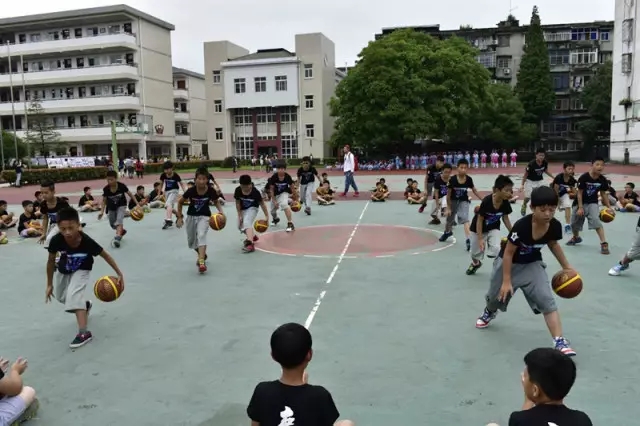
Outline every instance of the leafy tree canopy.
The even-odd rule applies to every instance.
[[[36,149],[40,151],[41,155],[47,155],[49,151],[57,151],[65,144],[59,142],[60,133],[55,130],[54,124],[47,115],[39,99],[35,98],[30,103],[27,109],[28,115],[28,128],[26,132],[25,138],[28,143]]]
[[[358,62],[336,89],[336,95],[331,101],[331,113],[336,119],[335,144],[346,143],[381,147],[422,138],[445,138],[467,132],[474,125],[474,120],[482,111],[489,82],[489,72],[476,61],[477,51],[462,39],[455,37],[444,41],[436,40],[427,35],[410,30],[401,30],[372,42],[360,53]]]
[[[584,89],[581,95],[581,99],[589,114],[589,118],[580,122],[579,127],[587,145],[608,134],[610,130],[610,124],[612,97],[612,63],[610,61],[597,67],[595,73]]]
[[[516,92],[524,108],[526,122],[536,124],[549,116],[555,103],[555,93],[553,89],[547,46],[545,40],[537,7],[534,5],[530,25],[526,34],[524,50],[517,76]]]
[[[17,141],[18,155],[16,155],[14,135],[12,132],[2,131],[1,136],[0,134],[5,161],[9,161],[10,159],[21,158],[25,158],[28,154],[27,150],[27,146],[23,140],[17,137]]]

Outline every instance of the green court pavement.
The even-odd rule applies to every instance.
[[[41,417],[33,425],[184,425],[247,426],[245,408],[256,382],[277,377],[279,368],[270,360],[268,343],[271,331],[286,321],[306,322],[321,293],[326,291],[311,325],[316,351],[309,371],[312,381],[330,389],[343,416],[369,426],[424,424],[436,426],[483,425],[493,420],[505,425],[510,412],[522,404],[519,376],[523,355],[532,348],[552,344],[542,319],[530,313],[522,296],[516,296],[508,313],[500,315],[488,330],[475,330],[475,318],[481,313],[490,270],[489,262],[472,277],[464,275],[469,262],[460,225],[455,231],[458,243],[443,250],[418,255],[402,252],[388,258],[344,258],[334,270],[348,238],[335,244],[336,256],[325,258],[290,257],[259,252],[242,255],[234,208],[229,205],[227,229],[209,233],[209,273],[200,277],[183,230],[161,230],[163,212],[153,211],[140,223],[125,222],[129,231],[120,250],[109,248],[112,232],[106,220],[97,223],[94,215],[84,215],[88,223],[86,232],[110,250],[124,271],[127,287],[121,299],[111,304],[96,302],[89,322],[95,341],[72,353],[67,347],[75,332],[75,319],[58,304],[44,305],[46,252],[32,240],[1,246],[3,319],[0,326],[4,337],[2,357],[28,356],[30,364],[24,380],[37,389],[41,402]],[[559,302],[566,333],[578,353],[579,379],[567,403],[588,412],[596,424],[617,424],[639,416],[636,353],[640,335],[633,317],[640,302],[640,268],[632,267],[624,277],[609,277],[606,272],[627,250],[639,216],[621,213],[606,229],[612,256],[599,255],[596,234],[587,231],[583,246],[565,248],[572,265],[584,276],[585,288],[579,298]],[[314,208],[313,215],[295,214],[296,226],[378,224],[425,227],[428,217],[402,202],[370,203],[359,201]],[[559,268],[554,258],[545,250],[550,275]],[[94,279],[111,271],[98,259]],[[442,247],[439,242],[424,251]]]

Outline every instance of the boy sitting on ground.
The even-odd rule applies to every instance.
[[[135,201],[131,198],[128,204],[129,213],[133,209],[137,207],[138,203],[142,207],[144,212],[149,212],[150,210],[148,205],[148,200],[145,194],[145,190],[144,186],[140,185],[136,187],[136,192],[134,195]]]
[[[407,200],[409,204],[422,204],[424,198],[421,191],[419,190],[417,181],[413,181],[410,188],[409,188]]]
[[[330,183],[328,180],[324,180],[321,184],[316,190],[317,200],[319,205],[331,205],[335,204],[334,195],[335,191],[330,187]]]
[[[376,184],[376,188],[372,191],[371,197],[371,201],[376,202],[384,202],[386,198],[385,193],[383,185],[380,181]]]
[[[42,224],[36,220],[34,213],[34,209],[33,202],[29,200],[24,200],[22,204],[24,211],[19,218],[18,225],[18,232],[20,236],[24,238],[41,237],[43,233]]]
[[[632,182],[628,182],[625,186],[625,192],[622,197],[618,200],[617,206],[620,211],[640,212],[640,198],[638,194],[634,191],[635,186]]]
[[[13,425],[20,424],[29,420],[36,416],[39,404],[34,389],[23,385],[22,374],[26,371],[28,364],[26,359],[19,358],[9,368],[9,361],[0,357],[0,425]]]
[[[163,209],[165,206],[162,195],[160,193],[162,182],[159,182],[154,183],[154,188],[149,194],[147,198],[148,204],[151,209],[158,208]]]
[[[259,383],[256,387],[247,408],[247,413],[252,422],[251,426],[314,425],[354,426],[354,422],[347,420],[338,421],[339,414],[331,395],[323,386],[309,385],[305,371],[313,355],[311,333],[301,324],[289,323],[281,326],[273,332],[270,342],[272,359],[282,366],[282,374],[279,380]]]
[[[415,181],[411,178],[408,178],[406,181],[407,185],[404,192],[404,198],[407,199],[412,188],[412,183]]]
[[[7,211],[8,203],[4,200],[0,200],[0,229],[15,227],[18,221],[18,218],[14,217],[14,214]]]
[[[87,186],[83,188],[84,195],[79,199],[78,206],[78,210],[82,212],[94,212],[100,210],[100,204],[94,198],[91,193],[91,188]]]

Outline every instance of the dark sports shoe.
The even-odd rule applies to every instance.
[[[75,349],[83,346],[88,343],[92,341],[92,335],[90,331],[88,331],[84,333],[78,333],[74,339],[69,345],[71,349]]]
[[[448,240],[447,239],[453,236],[453,232],[444,232],[439,239],[440,242],[444,242]]]
[[[570,347],[570,344],[568,340],[563,337],[556,337],[558,338],[554,338],[554,348],[559,351],[565,355],[570,356],[575,356],[576,352]]]
[[[248,253],[254,252],[255,251],[255,247],[253,243],[251,242],[247,242],[243,247],[243,252]]]
[[[168,228],[172,227],[173,223],[173,222],[169,220],[165,220],[164,224],[162,228],[164,230],[168,229]]]
[[[482,266],[482,262],[478,262],[477,264],[471,263],[466,272],[467,275],[472,275],[476,273],[478,269]]]
[[[291,232],[295,230],[295,227],[293,223],[289,222],[287,228],[286,227],[286,232]]]
[[[304,210],[305,214],[310,215],[311,215],[311,209],[309,208],[307,208]]]
[[[273,225],[277,225],[280,221],[280,218],[276,217],[274,217],[272,223]]]
[[[492,312],[485,308],[482,315],[477,319],[476,324],[476,328],[481,329],[487,328],[492,320],[496,317],[497,313],[498,312]]]

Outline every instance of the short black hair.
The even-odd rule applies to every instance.
[[[251,176],[246,174],[239,176],[239,184],[242,185],[249,185],[252,183]]]
[[[5,200],[0,200],[0,205],[6,205],[9,203]]]
[[[436,160],[440,162],[445,162],[445,160],[444,156],[440,155],[438,155]]]
[[[209,173],[207,169],[205,168],[198,168],[195,173],[195,178],[197,178],[199,176],[204,176],[208,179],[209,177]],[[166,166],[166,163],[165,164]]]
[[[118,175],[116,171],[112,170],[108,171],[107,170],[106,177],[109,178],[116,178],[117,180]]]
[[[464,165],[468,166],[469,164],[469,163],[465,158],[461,158],[457,163],[457,166]]]
[[[505,175],[499,175],[496,179],[493,187],[500,190],[509,185],[513,186],[514,184],[510,177]]]
[[[30,205],[33,205],[33,201],[29,200],[24,200],[22,203],[22,207],[25,208]]]
[[[630,186],[632,188],[630,189],[635,189],[635,184],[631,182],[627,182],[626,185],[626,186]]]
[[[71,207],[67,207],[60,209],[57,214],[57,222],[59,223],[63,221],[69,221],[78,222],[78,224],[80,220],[79,218],[79,214],[77,210]]]
[[[328,180],[324,180],[323,185],[325,183],[330,185],[330,181]]]
[[[311,160],[309,156],[305,156],[302,158],[302,162],[310,162]]]
[[[89,186],[85,186],[83,189],[83,192],[86,192],[90,190],[91,188]]]
[[[539,154],[546,154],[546,150],[543,148],[541,147],[536,150],[536,155]]]
[[[563,165],[563,169],[565,169],[569,167],[575,167],[575,164],[571,161],[565,161]]]
[[[453,167],[451,164],[447,163],[445,163],[442,168],[443,170],[447,169],[451,169],[452,171]]]
[[[531,194],[531,207],[552,206],[557,206],[559,202],[558,196],[555,190],[548,186],[544,185],[534,189]]]
[[[606,162],[605,161],[605,159],[601,156],[597,156],[592,160],[592,164],[593,164],[598,161]]]
[[[309,352],[312,348],[312,338],[310,332],[302,325],[295,323],[287,323],[277,328],[271,336],[270,342],[272,357],[277,362],[285,369],[291,369],[299,366],[303,364]]]
[[[408,183],[412,183],[413,181],[413,179],[411,178],[409,178],[405,181]]]
[[[163,165],[163,170],[172,169],[174,166],[172,162],[170,161],[166,161]]]
[[[384,183],[386,183],[386,179],[385,178],[381,178],[380,177],[379,182]]]
[[[55,190],[55,183],[52,181],[43,181],[41,184],[41,188],[47,188],[53,191]]]
[[[576,378],[576,365],[570,357],[553,348],[539,348],[531,351],[525,355],[524,360],[529,375],[530,381],[540,387],[546,396],[553,401],[560,401],[564,399],[572,388]]]
[[[162,183],[160,182],[156,182],[153,184],[154,188],[155,188],[159,187]]]
[[[34,195],[36,198],[40,196],[41,195],[41,191],[35,191]]]
[[[136,191],[143,190],[145,189],[143,185],[139,185],[136,187]]]
[[[281,169],[286,169],[286,161],[282,160],[278,160],[275,165],[277,169],[283,168]]]

